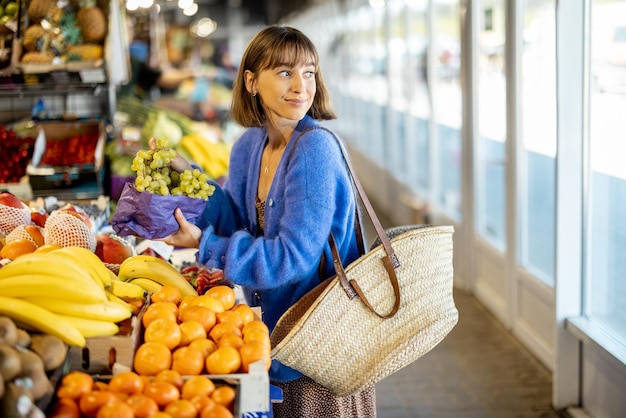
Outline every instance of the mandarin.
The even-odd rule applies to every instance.
[[[108,387],[111,392],[120,393],[124,393],[128,395],[132,395],[136,393],[141,393],[144,388],[144,380],[136,373],[132,371],[123,371],[112,376],[109,382]]]
[[[177,349],[173,352],[171,369],[177,371],[183,376],[192,375],[197,375],[201,374],[204,368],[205,359],[201,350],[197,348],[189,346],[185,346]]]
[[[199,321],[195,320],[189,320],[179,324],[180,329],[182,334],[182,337],[179,345],[184,346],[189,345],[193,341],[199,339],[206,338],[207,333],[203,325]]]
[[[91,391],[94,384],[93,376],[81,371],[72,371],[62,377],[61,383],[56,394],[58,398],[70,398],[74,400],[78,400],[83,395]]]
[[[182,313],[181,322],[186,322],[192,320],[200,322],[204,328],[206,332],[210,331],[216,323],[216,314],[209,308],[205,306],[197,305],[193,305],[186,308]]]
[[[178,303],[179,317],[179,321],[182,317],[182,314],[185,309],[190,306],[191,306],[192,302],[199,296],[196,295],[187,295],[183,296],[179,304]]]
[[[180,390],[176,386],[171,383],[163,381],[154,381],[148,384],[144,390],[144,394],[155,400],[155,401],[159,407],[163,407],[169,403],[174,401],[180,398]]]
[[[223,303],[219,300],[209,295],[204,294],[197,297],[191,303],[192,306],[204,306],[210,309],[215,313],[222,312],[226,310]]]
[[[96,418],[135,418],[134,411],[130,405],[123,401],[119,400],[115,400],[104,405],[99,409],[97,413]]]
[[[137,348],[134,358],[133,363],[134,370],[141,375],[148,376],[155,376],[161,371],[169,369],[171,365],[172,359],[171,351],[165,344],[157,342],[145,342]]]
[[[256,329],[252,328],[243,333],[243,339],[244,343],[255,341],[259,341],[265,343],[269,347],[271,346],[271,342],[270,337],[268,333],[260,329]]]
[[[174,384],[177,388],[181,389],[184,382],[184,379],[180,373],[176,370],[168,369],[169,370],[164,370],[160,372],[154,377],[154,381],[165,381]]]
[[[239,351],[241,358],[241,371],[244,373],[248,373],[250,364],[260,360],[264,360],[266,370],[268,370],[271,364],[270,347],[262,341],[252,341],[243,344],[239,349]]]
[[[0,250],[0,258],[4,258],[14,260],[22,255],[34,252],[37,248],[37,244],[33,241],[29,239],[23,238],[18,238],[5,244]]]
[[[166,318],[177,322],[178,316],[178,309],[177,305],[171,302],[157,302],[149,305],[146,309],[142,317],[142,324],[146,327],[154,320],[160,318]]]
[[[235,325],[240,329],[243,329],[244,325],[243,320],[239,313],[231,310],[227,310],[216,314],[217,323],[231,323]]]
[[[232,387],[227,385],[223,385],[216,388],[211,395],[211,399],[217,403],[222,405],[226,407],[232,412],[234,408],[234,403],[236,395],[236,390]]]
[[[184,383],[181,390],[181,397],[184,399],[192,399],[197,396],[204,396],[208,397],[212,394],[215,389],[215,385],[211,379],[205,376],[196,375],[188,378]]]
[[[144,418],[151,417],[160,410],[155,400],[146,395],[142,393],[138,393],[130,396],[125,402],[130,405],[134,412],[135,418]]]
[[[78,401],[78,404],[81,414],[89,418],[93,418],[97,416],[98,411],[102,406],[106,404],[114,401],[117,399],[114,393],[107,391],[91,391],[81,396]]]
[[[229,374],[237,372],[241,365],[241,357],[238,350],[233,347],[227,346],[222,346],[209,355],[206,359],[205,363],[206,369],[209,374]]]
[[[242,333],[240,329],[235,325],[231,323],[217,323],[209,332],[209,336],[214,342],[219,343],[219,340],[224,336],[230,334],[236,335],[241,337]]]
[[[235,348],[238,349],[244,344],[244,342],[241,336],[234,334],[225,334],[219,339],[218,344],[217,342],[218,347],[225,346],[230,346]]]
[[[234,290],[230,287],[226,285],[218,285],[212,287],[207,290],[204,294],[212,297],[222,302],[225,310],[231,309],[235,304],[236,300],[236,296]]]
[[[238,304],[231,308],[231,311],[235,312],[240,315],[241,318],[244,324],[244,325],[256,319],[256,317],[254,311],[249,305],[245,304]]]
[[[159,342],[167,346],[171,351],[180,344],[182,337],[182,332],[176,320],[173,320],[169,318],[156,318],[145,328],[144,335],[144,342]]]
[[[228,410],[225,406],[215,403],[208,406],[203,409],[200,414],[200,418],[233,418],[233,413]]]
[[[182,296],[181,291],[177,287],[170,285],[163,285],[160,289],[153,293],[151,297],[151,302],[171,302],[177,305],[181,302]]]
[[[197,411],[201,411],[206,407],[216,402],[209,397],[211,396],[195,395],[197,396],[193,396],[190,400],[196,407]]]
[[[218,348],[215,342],[208,338],[203,338],[194,340],[188,345],[200,349],[202,352],[206,360],[207,356]]]
[[[263,331],[269,335],[269,329],[267,325],[263,322],[260,320],[255,319],[255,320],[249,322],[245,324],[242,330],[244,333],[248,330],[253,328],[262,330]]]
[[[178,399],[166,405],[163,411],[168,414],[173,418],[195,418],[199,412],[194,404],[190,400],[184,399]]]

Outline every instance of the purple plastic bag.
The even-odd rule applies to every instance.
[[[111,219],[111,225],[118,236],[135,236],[146,239],[156,239],[165,237],[177,231],[180,227],[174,216],[175,208],[181,208],[186,219],[190,222],[195,224],[202,214],[208,202],[201,199],[184,196],[162,195],[145,192],[138,192],[133,182],[127,182],[124,186],[115,211]]]

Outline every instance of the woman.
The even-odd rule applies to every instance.
[[[231,114],[234,120],[247,129],[233,145],[228,178],[222,188],[217,188],[197,226],[187,222],[179,209],[174,213],[181,229],[162,240],[172,245],[199,248],[197,259],[205,265],[222,269],[228,279],[242,287],[248,304],[262,307],[263,319],[271,331],[284,311],[325,278],[335,275],[327,237],[333,233],[345,266],[359,256],[355,229],[355,201],[350,178],[338,142],[329,131],[314,128],[320,126],[318,121],[336,118],[321,74],[317,49],[304,34],[294,28],[275,25],[261,30],[250,42],[243,56],[234,85]],[[274,405],[274,416],[279,417],[372,417],[376,415],[374,387],[345,398],[334,397],[330,392],[295,370],[273,360],[269,374],[272,383],[282,389],[284,401]],[[178,156],[171,166],[180,172],[191,165]]]

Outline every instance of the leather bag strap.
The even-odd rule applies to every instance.
[[[390,311],[386,314],[380,313],[373,307],[360,287],[357,281],[348,279],[338,251],[336,241],[331,231],[329,238],[329,243],[333,259],[335,270],[342,286],[346,292],[349,298],[359,297],[369,310],[381,318],[389,318],[394,316],[399,309],[401,297],[396,271],[401,265],[391,245],[390,240],[382,226],[361,184],[356,175],[344,146],[335,133],[327,128],[319,126],[305,130],[298,137],[306,132],[315,129],[322,129],[330,133],[336,140],[340,148],[357,194],[364,206],[377,234],[385,253],[381,260],[390,280],[394,293],[394,304]],[[364,243],[359,212],[357,207],[356,226],[357,239],[361,246],[360,250],[362,256],[364,253]]]

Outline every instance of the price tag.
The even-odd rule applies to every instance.
[[[80,71],[80,77],[83,83],[102,83],[106,82],[106,78],[105,74],[104,69],[100,68],[96,68],[94,69],[88,69]]]

